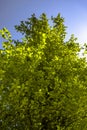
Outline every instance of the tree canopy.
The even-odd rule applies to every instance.
[[[87,67],[87,63],[85,59],[78,56],[78,52],[80,52],[80,47],[75,38],[73,34],[68,41],[65,41],[66,34],[66,27],[64,24],[64,18],[59,14],[55,17],[51,17],[52,23],[52,27],[49,23],[49,20],[47,19],[46,14],[43,13],[38,19],[34,14],[29,18],[25,21],[21,21],[20,25],[15,25],[15,29],[23,34],[23,38],[21,42],[18,40],[12,40],[10,32],[4,27],[0,32],[1,36],[6,40],[2,44],[3,48],[0,52],[0,129],[3,130],[82,130],[82,129],[86,130],[87,126]]]

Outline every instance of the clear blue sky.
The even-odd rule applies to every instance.
[[[37,17],[38,16],[41,15],[43,12],[46,13],[49,18],[51,17],[49,16],[57,16],[58,13],[62,13],[61,14],[65,19],[65,25],[69,28],[67,29],[68,35],[67,34],[68,38],[72,33],[77,37],[79,42],[82,43],[87,42],[87,0],[0,0],[0,28],[1,30],[4,26],[5,27],[11,32],[12,36],[15,40],[15,38],[17,39],[21,37],[19,33],[16,33],[15,28],[14,30],[14,25],[18,25],[19,24],[21,20],[25,20],[31,16],[31,14],[35,13]],[[0,37],[0,46],[1,48],[1,44],[2,40]]]

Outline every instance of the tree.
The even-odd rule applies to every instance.
[[[86,124],[87,116],[86,118],[87,106],[86,104],[87,100],[86,76],[87,70],[87,64],[84,58],[79,58],[78,54],[77,54],[80,50],[79,44],[76,42],[76,38],[72,35],[69,40],[65,43],[66,29],[64,23],[64,19],[58,13],[58,16],[54,18],[53,16],[51,19],[54,25],[50,26],[48,20],[44,12],[38,19],[34,14],[26,21],[21,21],[20,25],[15,26],[16,30],[22,33],[23,37],[22,42],[13,40],[12,39],[9,31],[5,28],[0,31],[1,35],[7,40],[3,44],[3,48],[0,52],[0,128],[3,130],[45,130],[71,130],[82,129],[81,127],[85,127],[83,129],[86,129]],[[82,125],[84,120],[84,126]]]

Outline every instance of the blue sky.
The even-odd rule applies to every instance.
[[[0,0],[0,29],[3,29],[1,28],[6,27],[11,33],[13,38],[16,39],[22,38],[21,37],[20,33],[16,33],[15,28],[14,30],[14,25],[18,25],[19,24],[21,20],[25,20],[31,16],[31,14],[35,13],[37,17],[38,16],[41,15],[43,12],[46,13],[48,18],[50,18],[52,16],[57,16],[58,13],[61,13],[61,16],[64,17],[65,21],[65,25],[68,27],[67,30],[67,38],[69,38],[71,34],[73,34],[78,38],[78,42],[82,43],[87,42],[87,0]],[[1,44],[2,40],[0,37],[0,46],[1,48]]]

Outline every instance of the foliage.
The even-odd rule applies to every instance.
[[[7,40],[3,44],[3,48],[0,52],[0,129],[3,130],[62,130],[78,130],[82,129],[86,130],[87,126],[87,113],[87,89],[86,85],[87,77],[87,66],[86,62],[84,58],[80,58],[77,54],[80,50],[80,48],[73,35],[71,36],[69,40],[65,42],[66,30],[64,23],[64,19],[58,13],[58,16],[54,18],[53,16],[51,19],[54,25],[50,26],[48,20],[44,12],[38,19],[34,14],[26,21],[21,21],[20,25],[15,26],[16,30],[22,33],[24,36],[21,43],[19,40],[13,42],[10,35],[9,31],[5,28],[0,31],[0,34]]]

